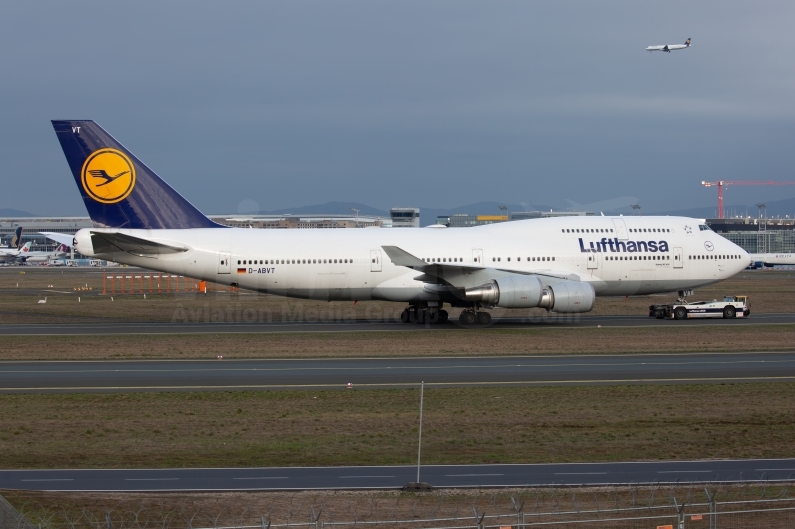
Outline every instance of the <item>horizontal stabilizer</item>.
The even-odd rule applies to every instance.
[[[392,262],[397,266],[403,266],[411,268],[422,268],[428,266],[428,264],[422,260],[396,246],[382,246],[383,249]]]
[[[127,252],[135,255],[148,256],[185,252],[189,248],[168,245],[161,243],[119,233],[91,232],[91,237],[93,249],[95,253],[112,253],[120,251]]]
[[[38,232],[44,235],[48,238],[60,244],[72,247],[73,245],[74,236],[68,234],[53,232]]]

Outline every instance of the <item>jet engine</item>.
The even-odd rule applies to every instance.
[[[586,282],[565,281],[546,287],[540,306],[546,308],[551,311],[561,313],[575,313],[588,312],[593,309],[595,302],[595,291],[591,284]]]
[[[496,279],[474,288],[465,290],[465,299],[504,308],[526,308],[541,307],[554,312],[567,313],[578,313],[591,311],[595,302],[595,292],[592,286],[585,282],[565,281],[549,286],[543,286],[540,279],[536,276],[513,275]]]

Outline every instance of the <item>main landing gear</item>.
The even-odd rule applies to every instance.
[[[492,320],[490,313],[482,311],[477,312],[473,309],[466,309],[459,315],[459,322],[463,325],[470,326],[475,325],[486,326],[490,324]]]
[[[449,315],[447,311],[442,308],[441,303],[437,306],[428,306],[424,305],[412,305],[404,309],[401,314],[400,318],[403,323],[434,324],[447,322]],[[459,317],[459,323],[464,326],[489,326],[492,322],[492,318],[489,312],[477,310],[480,307],[468,307],[462,311]]]
[[[403,310],[401,314],[400,318],[403,323],[416,323],[423,324],[428,323],[433,324],[440,323],[444,323],[448,321],[449,314],[439,306],[435,307],[413,305]]]

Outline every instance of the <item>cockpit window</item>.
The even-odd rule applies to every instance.
[[[701,224],[703,225],[699,225],[700,232],[701,231],[711,231],[710,227],[707,225],[705,224]]]

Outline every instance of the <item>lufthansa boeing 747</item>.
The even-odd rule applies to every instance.
[[[489,308],[541,308],[560,313],[583,313],[593,309],[597,296],[619,296],[679,291],[712,284],[737,274],[750,263],[746,251],[712,231],[703,221],[684,217],[567,217],[525,220],[458,229],[251,230],[226,227],[211,221],[93,121],[53,121],[53,126],[94,226],[75,233],[74,246],[83,255],[282,296],[323,300],[385,300],[407,303],[401,317],[406,322],[445,322],[445,305],[464,308],[459,320],[464,324],[489,323]]]

